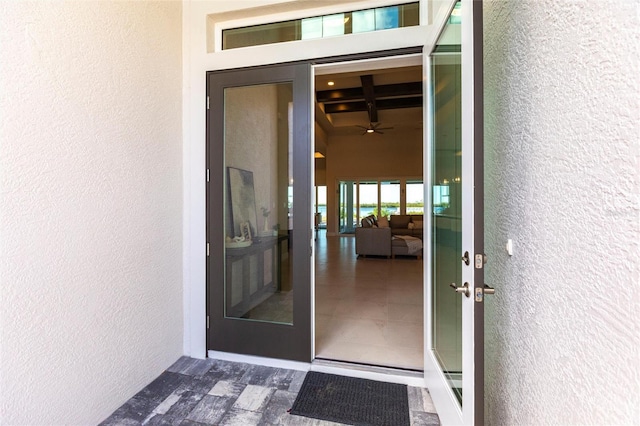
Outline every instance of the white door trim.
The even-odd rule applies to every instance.
[[[185,2],[183,10],[183,196],[183,274],[184,292],[183,311],[184,322],[183,349],[185,354],[197,358],[206,358],[206,241],[205,196],[206,190],[205,149],[206,109],[206,72],[211,71],[344,55],[348,55],[371,51],[392,50],[410,47],[423,46],[424,52],[430,52],[448,13],[450,0],[437,1],[421,0],[421,26],[344,36],[348,37],[349,43],[340,43],[338,38],[303,41],[277,44],[209,53],[207,44],[210,31],[210,17],[222,12],[230,12],[235,6],[239,14],[243,6],[215,1]],[[264,5],[279,2],[265,0]]]

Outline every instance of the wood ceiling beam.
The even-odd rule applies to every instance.
[[[416,97],[411,97],[387,99],[378,100],[376,104],[376,110],[382,110],[406,108],[422,107],[422,96],[414,96]],[[368,111],[367,104],[365,101],[355,101],[351,102],[346,102],[325,104],[324,112],[327,114]]]
[[[422,82],[411,82],[409,83],[403,83],[384,85],[374,86],[374,95],[376,100],[389,97],[422,96]],[[362,87],[350,88],[317,91],[316,98],[318,102],[323,103],[353,101],[365,99]]]
[[[362,75],[360,77],[362,85],[362,89],[368,111],[370,123],[378,122],[378,115],[377,111],[376,102],[373,79],[373,75]]]
[[[339,102],[355,100],[360,100],[364,98],[362,88],[359,87],[357,88],[335,89],[331,90],[317,91],[316,96],[317,101],[322,103],[333,102]]]

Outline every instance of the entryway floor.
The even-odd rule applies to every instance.
[[[320,231],[316,240],[315,286],[316,356],[321,358],[415,370],[423,370],[423,260],[412,256],[391,258],[381,257],[358,257],[355,252],[355,238],[351,236],[326,236],[326,232]]]
[[[100,425],[176,425],[193,426],[212,425],[239,426],[262,425],[274,426],[283,425],[323,426],[341,424],[292,415],[287,412],[292,406],[304,380],[306,372],[241,363],[209,359],[203,360],[182,357],[155,380],[114,412]],[[440,425],[439,419],[427,389],[408,386],[408,400],[412,425]]]

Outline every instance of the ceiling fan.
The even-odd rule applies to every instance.
[[[356,125],[356,127],[358,127],[364,130],[365,131],[361,134],[364,135],[368,133],[374,133],[383,134],[385,133],[381,130],[390,130],[394,128],[392,127],[378,127],[383,123],[377,122],[379,123],[375,123],[369,122],[369,126],[365,127],[365,126]]]

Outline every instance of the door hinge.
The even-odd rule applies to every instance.
[[[206,173],[206,182],[209,182],[210,180],[210,169],[207,168]]]
[[[210,108],[210,99],[208,95],[207,97],[207,110],[211,109]]]
[[[210,245],[208,242],[206,245],[206,252],[207,258],[210,254]]]
[[[206,321],[206,328],[209,329],[210,327],[210,320],[208,315],[207,314]]]

